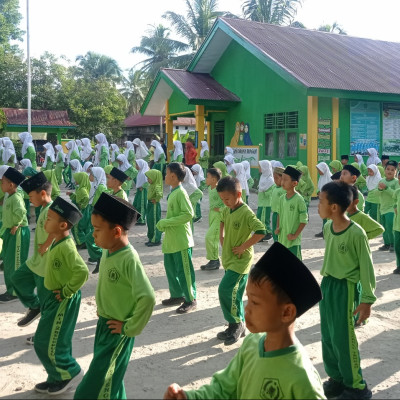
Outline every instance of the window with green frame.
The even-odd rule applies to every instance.
[[[281,159],[288,158],[298,158],[298,111],[293,111],[291,112],[285,112],[265,114],[264,119],[265,141],[265,156],[269,158]]]

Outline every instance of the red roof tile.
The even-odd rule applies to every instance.
[[[72,127],[76,126],[69,121],[69,119],[67,111],[63,110],[31,110],[31,120],[32,126],[43,126]],[[28,114],[28,110],[26,109],[3,108],[3,110],[7,119],[7,125],[27,125]]]

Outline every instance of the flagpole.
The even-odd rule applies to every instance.
[[[31,133],[31,70],[30,49],[30,41],[29,20],[29,0],[25,0],[27,1],[26,6],[27,4],[27,64],[28,74],[27,78],[28,88],[28,96],[27,100],[28,112],[28,122],[27,120],[28,128],[28,132]]]

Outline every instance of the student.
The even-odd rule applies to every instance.
[[[221,214],[224,204],[219,195],[216,189],[218,183],[221,178],[221,170],[214,168],[210,168],[207,172],[206,184],[208,185],[209,203],[209,227],[205,236],[206,254],[206,259],[210,261],[206,265],[201,265],[201,270],[214,270],[219,269],[220,265],[219,254],[219,244],[220,230]]]
[[[156,227],[157,223],[161,218],[161,209],[160,202],[163,197],[163,181],[161,172],[157,170],[152,169],[145,172],[149,186],[148,187],[147,199],[148,199],[146,220],[147,224],[147,235],[148,241],[144,244],[149,247],[155,246],[159,246],[161,243],[161,238],[162,234]]]
[[[94,166],[92,162],[90,161],[86,161],[83,165],[82,170],[89,175],[90,175],[91,171],[91,170],[93,167]]]
[[[354,162],[355,163],[350,164],[358,170],[360,171],[360,175],[358,176],[356,181],[354,185],[356,186],[358,190],[362,193],[366,192],[366,180],[362,174],[362,172],[360,167],[358,163]]]
[[[174,140],[173,143],[174,149],[171,156],[171,162],[183,162],[183,148],[182,144],[180,140]]]
[[[137,217],[137,211],[126,201],[103,192],[94,206],[91,220],[94,227],[94,237],[96,245],[104,250],[101,262],[98,284],[96,290],[96,302],[98,319],[94,344],[93,357],[88,370],[75,392],[74,399],[121,399],[126,397],[123,379],[128,366],[135,339],[142,331],[148,322],[152,313],[155,302],[155,294],[136,251],[129,242],[128,231],[135,224]]]
[[[350,219],[360,225],[364,230],[369,240],[376,238],[384,232],[383,226],[377,222],[368,215],[362,211],[358,210],[357,205],[359,201],[359,192],[355,186],[350,186],[352,193],[353,199],[350,205],[347,209],[347,214]]]
[[[395,252],[396,256],[396,269],[392,272],[395,274],[400,274],[400,218],[398,213],[400,213],[400,173],[398,177],[399,188],[394,191],[393,198],[395,203],[394,208],[395,213],[393,225],[394,247]]]
[[[45,154],[44,158],[44,162],[42,166],[42,171],[48,170],[52,170],[54,166],[55,160],[55,154],[53,146],[50,142],[46,142],[43,146],[46,151]]]
[[[199,163],[203,170],[203,175],[206,176],[207,171],[208,167],[209,157],[210,156],[209,151],[209,147],[207,141],[201,141],[201,148],[199,160]]]
[[[157,140],[153,140],[151,143],[151,147],[153,147],[154,151],[154,163],[152,167],[152,169],[156,169],[162,172],[162,173],[164,177],[164,170],[166,161],[165,160],[165,154],[163,149],[161,145]]]
[[[320,216],[329,220],[324,227],[325,250],[324,261],[321,273],[323,277],[321,287],[323,298],[320,303],[320,308],[322,353],[325,370],[330,379],[324,383],[324,394],[329,398],[334,397],[340,399],[369,399],[372,395],[362,375],[357,338],[354,329],[355,325],[360,325],[370,316],[372,304],[377,300],[374,294],[375,286],[375,277],[371,253],[367,237],[364,230],[346,216],[346,211],[352,200],[352,193],[349,185],[342,181],[336,181],[327,184],[323,187],[319,195],[320,200],[318,209]]]
[[[376,149],[374,148],[368,148],[367,151],[369,157],[367,160],[366,165],[367,167],[372,164],[379,166],[381,165],[381,161],[379,157],[378,158],[378,153]]]
[[[88,268],[78,253],[69,232],[71,227],[77,223],[82,216],[79,210],[72,204],[59,197],[49,206],[45,228],[49,235],[53,235],[54,241],[48,250],[44,281],[44,286],[48,291],[41,310],[41,317],[34,338],[34,346],[36,354],[47,372],[47,380],[35,385],[35,390],[40,393],[47,393],[51,395],[62,394],[77,383],[83,374],[80,366],[72,356],[72,339],[79,311],[81,299],[80,289],[88,278]]]
[[[274,181],[271,162],[267,160],[260,160],[259,163],[259,168],[260,176],[258,190],[258,199],[257,218],[263,222],[267,233],[263,239],[264,240],[268,240],[272,238],[271,219],[271,214],[272,194],[276,186]]]
[[[310,201],[311,203],[311,197],[314,192],[315,188],[314,184],[310,176],[309,170],[307,166],[303,165],[303,166],[298,167],[299,171],[302,173],[297,190],[302,196],[306,204],[307,208],[307,212],[308,212]]]
[[[8,137],[4,137],[3,140],[4,147],[3,154],[3,162],[4,164],[9,166],[14,167],[17,162],[16,152],[15,151],[13,143]],[[35,159],[35,164],[36,162],[36,157]]]
[[[96,154],[98,163],[96,166],[103,168],[109,164],[109,147],[108,142],[105,135],[103,133],[99,133],[95,135],[95,139],[98,145]]]
[[[251,168],[250,163],[246,160],[241,162],[241,163],[243,166],[246,177],[248,189],[250,194],[250,190],[254,185],[254,180],[251,176]],[[248,200],[249,196],[248,194],[246,197],[246,202],[248,205]]]
[[[43,173],[39,173],[21,183],[21,187],[29,196],[30,202],[36,207],[41,207],[40,213],[36,227],[34,241],[33,253],[14,273],[12,277],[12,283],[16,294],[24,306],[28,309],[24,317],[18,321],[17,326],[22,327],[27,326],[40,316],[40,310],[46,295],[46,291],[44,288],[44,280],[46,263],[48,250],[54,238],[45,231],[44,226],[49,208],[52,202],[51,197],[52,186]],[[37,291],[35,294],[35,287]]]
[[[332,175],[326,163],[322,162],[316,166],[319,175],[320,175],[318,180],[317,187],[318,188],[317,193],[318,194],[324,185],[329,182],[332,181]],[[322,231],[321,232],[314,235],[315,237],[319,238],[323,238],[323,231],[326,221],[327,220],[323,219]],[[342,162],[343,164],[343,160],[347,160],[345,164],[343,165],[347,165],[348,158],[348,156],[342,156]],[[347,157],[347,159],[343,158],[343,157]]]
[[[395,201],[393,197],[395,192],[400,186],[398,181],[395,177],[398,164],[395,160],[391,160],[387,162],[385,169],[385,178],[382,179],[378,185],[378,190],[380,194],[380,211],[381,221],[385,231],[383,235],[384,245],[379,248],[378,250],[394,252],[393,222],[394,216],[394,209]]]
[[[117,161],[117,157],[120,153],[120,150],[117,144],[111,144],[110,148],[111,150],[110,160],[113,167],[119,168],[118,167],[119,165]]]
[[[79,159],[73,159],[75,160],[71,160],[69,164],[70,169],[71,179],[72,184],[71,188],[74,189],[76,183],[73,176],[76,173],[82,172],[83,168],[82,169],[82,165]]]
[[[150,153],[145,143],[138,138],[137,138],[132,141],[132,142],[134,146],[136,159],[142,159],[148,162],[150,157]]]
[[[136,158],[133,143],[130,141],[125,141],[124,143],[124,147],[125,149],[124,154],[130,164],[130,165],[134,166],[136,161]]]
[[[303,198],[295,189],[302,173],[293,167],[287,166],[283,173],[281,182],[282,188],[286,191],[286,195],[281,196],[278,208],[278,212],[279,214],[275,233],[278,234],[278,241],[286,247],[301,260],[302,259],[301,250],[301,244],[302,232],[308,221],[307,207]]]
[[[204,171],[200,164],[194,164],[192,167],[191,171],[196,182],[197,188],[203,193],[206,188],[206,180],[204,175]],[[193,221],[194,222],[200,222],[202,218],[201,207],[201,203],[202,197],[195,205],[194,210],[195,208],[195,217]]]
[[[230,174],[233,172],[233,165],[235,164],[235,160],[232,154],[228,153],[229,154],[226,154],[224,158],[224,163],[226,164],[226,168],[229,175]]]
[[[166,218],[161,220],[156,224],[156,228],[161,232],[165,232],[162,248],[164,255],[164,266],[168,282],[170,294],[170,298],[162,301],[163,306],[171,306],[181,304],[175,312],[182,314],[195,310],[197,306],[195,275],[192,260],[192,248],[194,244],[190,222],[194,215],[193,209],[188,195],[182,186],[186,173],[185,166],[181,163],[170,163],[167,167],[165,183],[171,186],[172,190],[168,197]]]
[[[133,184],[135,179],[136,179],[138,172],[136,168],[134,166],[130,165],[125,155],[120,153],[117,157],[117,161],[119,165],[118,169],[119,169],[123,172],[128,176],[127,180],[124,182],[123,187],[128,197]]]
[[[3,203],[2,225],[2,236],[3,242],[2,253],[4,268],[4,280],[6,287],[6,292],[0,296],[0,303],[9,303],[17,300],[12,283],[12,277],[14,273],[21,265],[25,263],[28,257],[30,242],[30,232],[27,220],[26,210],[22,193],[16,189],[25,180],[25,176],[12,167],[8,167],[4,173],[1,181],[1,185],[3,193],[8,194]]]
[[[390,159],[388,155],[382,155],[381,158],[381,163],[383,168],[385,168],[386,165],[389,160]]]
[[[111,194],[124,200],[128,201],[128,198],[125,192],[122,188],[123,183],[128,179],[128,175],[127,175],[122,171],[114,167],[110,166],[109,166],[111,169],[108,175],[106,172],[107,188],[110,189],[110,194]]]
[[[379,170],[377,166],[373,164],[368,166],[368,175],[366,179],[366,183],[368,191],[368,194],[366,198],[365,205],[365,213],[370,215],[375,221],[378,221],[378,212],[380,200],[380,194],[378,189],[378,185],[382,178]]]
[[[81,159],[83,164],[84,163],[85,163],[92,160],[92,155],[93,157],[94,152],[92,148],[90,139],[87,138],[83,138],[81,142],[82,142]]]
[[[356,154],[354,157],[355,162],[358,164],[361,174],[364,177],[366,177],[368,173],[366,165],[365,166],[363,158],[360,154]]]
[[[196,162],[197,152],[195,148],[193,143],[189,140],[185,143],[185,165],[189,168],[191,168]]]
[[[213,164],[213,167],[220,170],[221,172],[221,178],[223,178],[230,175],[229,174],[227,171],[227,167],[226,164],[222,161],[218,161]]]
[[[273,177],[275,185],[271,197],[271,201],[272,223],[272,235],[274,242],[278,242],[278,236],[275,232],[277,226],[280,198],[280,197],[286,193],[284,189],[281,186],[282,175],[285,168],[279,167],[273,167]],[[272,166],[272,161],[271,164]]]
[[[74,184],[72,180],[72,176],[71,161],[75,160],[79,161],[78,162],[80,166],[80,157],[79,150],[74,140],[71,140],[65,144],[65,146],[68,151],[67,155],[65,160],[67,164],[67,166],[64,171],[64,179],[67,184],[68,181],[67,188],[73,188]],[[79,172],[80,170],[76,171],[74,172]]]
[[[347,165],[349,161],[349,156],[347,155],[342,155],[341,158],[341,162],[343,166]]]
[[[193,209],[195,213],[194,219],[191,222],[192,231],[194,234],[194,229],[193,222],[196,222],[196,206],[198,203],[202,198],[203,194],[201,190],[197,187],[197,184],[195,179],[190,169],[186,166],[184,166],[185,170],[185,176],[182,185],[188,195]]]
[[[37,170],[36,155],[37,157],[36,150],[33,143],[32,136],[29,132],[22,132],[18,134],[18,136],[22,144],[21,153],[21,155],[23,159],[25,158],[30,159],[33,168]]]
[[[329,166],[331,169],[332,174],[339,172],[343,169],[343,165],[340,161],[336,160],[334,160],[329,163]]]
[[[55,164],[55,170],[57,179],[59,186],[62,182],[62,176],[65,165],[65,160],[66,156],[61,145],[57,145],[56,144],[55,149],[57,152],[55,158],[56,159]]]
[[[136,160],[136,167],[138,174],[136,180],[136,188],[137,190],[134,198],[133,205],[138,211],[140,215],[137,220],[136,225],[146,225],[146,218],[147,196],[147,191],[148,183],[147,178],[145,174],[149,169],[147,162],[143,160]]]
[[[243,164],[241,163],[234,163],[232,166],[232,176],[236,177],[239,181],[240,185],[242,189],[242,198],[244,203],[248,204],[249,190],[247,178],[244,168]]]
[[[350,185],[355,186],[355,184],[357,180],[361,174],[359,170],[355,167],[352,165],[345,165],[341,173],[341,177],[340,180]],[[357,206],[360,211],[364,211],[364,206],[365,200],[363,195],[358,189],[359,193],[359,202]]]
[[[53,169],[51,170],[44,171],[44,174],[46,178],[51,184],[52,185],[51,196],[52,200],[53,200],[60,195],[60,190],[55,172],[55,170]]]
[[[242,200],[242,190],[238,178],[226,177],[218,181],[217,191],[226,208],[221,212],[220,235],[220,243],[222,247],[222,263],[225,273],[219,285],[218,291],[221,308],[225,319],[229,324],[226,330],[218,333],[217,338],[224,341],[224,345],[230,345],[238,341],[245,333],[244,318],[243,295],[254,254],[253,245],[262,240],[266,233],[264,224],[256,217],[251,209]]]

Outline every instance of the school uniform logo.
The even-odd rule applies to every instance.
[[[291,212],[295,211],[295,205],[293,204],[291,204],[289,208]]]
[[[276,400],[284,398],[282,390],[280,386],[279,380],[274,378],[265,378],[262,385],[260,392],[260,397],[263,399],[276,399]]]
[[[108,270],[108,278],[111,283],[117,283],[120,278],[120,274],[116,268],[112,268]]]
[[[233,224],[233,228],[236,230],[239,230],[241,226],[241,223],[239,221],[235,221]]]
[[[343,242],[338,244],[338,252],[342,254],[344,254],[348,252],[348,248],[345,242]]]
[[[58,259],[56,258],[53,263],[53,269],[56,270],[60,270],[61,266],[62,266],[62,262]]]

